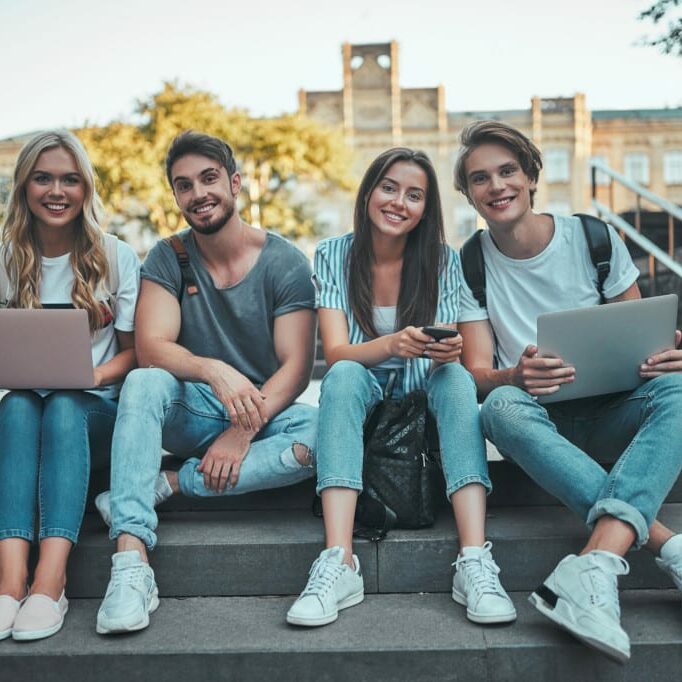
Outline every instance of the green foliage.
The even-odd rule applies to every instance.
[[[682,57],[682,16],[672,17],[670,15],[673,10],[681,5],[681,0],[658,0],[654,4],[640,13],[638,18],[642,20],[651,20],[656,26],[660,22],[667,16],[669,20],[665,32],[654,39],[648,38],[644,39],[643,44],[645,45],[659,47],[664,54],[670,54],[678,57]]]
[[[183,222],[165,178],[164,158],[172,139],[183,130],[195,129],[224,139],[232,145],[242,178],[243,191],[239,201],[246,222],[272,229],[292,238],[316,234],[312,217],[306,214],[305,206],[295,201],[295,192],[302,186],[313,182],[317,196],[333,188],[352,189],[350,174],[350,156],[340,132],[329,129],[300,115],[287,115],[274,119],[251,118],[245,110],[226,110],[212,93],[166,83],[162,91],[136,104],[134,123],[115,122],[103,127],[87,127],[77,132],[87,148],[101,180],[102,196],[109,210],[126,218],[143,218],[162,236],[174,232],[182,226]]]

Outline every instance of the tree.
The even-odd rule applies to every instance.
[[[103,127],[85,127],[78,132],[90,154],[101,181],[102,196],[109,210],[128,219],[143,219],[161,236],[175,232],[183,223],[166,180],[163,162],[169,144],[180,131],[192,128],[225,139],[233,148],[244,181],[240,202],[244,218],[253,225],[271,228],[291,238],[314,235],[315,231],[314,219],[295,198],[297,187],[314,182],[318,195],[334,188],[353,189],[350,174],[350,156],[340,132],[329,129],[300,115],[288,115],[270,119],[250,117],[246,111],[237,109],[226,110],[212,93],[166,83],[162,91],[136,104],[134,123],[115,122]]]
[[[650,46],[654,46],[659,47],[664,54],[670,54],[675,56],[682,57],[682,16],[670,17],[670,13],[681,4],[682,0],[658,0],[654,4],[640,13],[638,18],[641,20],[651,20],[656,26],[660,22],[667,16],[672,20],[668,22],[667,29],[664,33],[655,38],[645,38],[643,44]]]

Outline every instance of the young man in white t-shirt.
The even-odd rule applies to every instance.
[[[484,433],[504,455],[518,464],[540,485],[580,515],[592,533],[581,554],[566,556],[530,598],[535,608],[585,642],[623,662],[630,657],[629,637],[621,627],[616,577],[630,571],[624,556],[631,547],[645,546],[657,555],[656,561],[682,591],[682,535],[676,535],[654,519],[682,467],[682,350],[673,349],[643,360],[639,374],[648,381],[629,393],[541,405],[534,396],[553,393],[575,378],[575,370],[557,358],[540,358],[537,353],[536,316],[546,312],[599,304],[597,276],[579,218],[534,213],[533,200],[542,163],[539,149],[519,131],[496,121],[480,121],[462,131],[462,146],[455,170],[455,184],[484,219],[489,229],[481,234],[486,280],[486,308],[479,306],[461,273],[460,331],[464,341],[462,361],[475,378],[483,403],[481,414]],[[638,273],[616,232],[609,227],[612,245],[610,272],[603,285],[607,302],[639,298]],[[616,460],[609,474],[592,458]],[[678,330],[675,341],[678,348],[682,335]]]

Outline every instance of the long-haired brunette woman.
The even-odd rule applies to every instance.
[[[0,638],[31,640],[50,636],[61,628],[68,606],[65,594],[67,559],[78,537],[86,502],[91,459],[101,466],[107,462],[116,412],[118,385],[135,364],[133,318],[139,279],[139,261],[131,248],[101,231],[102,205],[96,192],[93,168],[80,141],[68,131],[39,133],[19,153],[2,233],[0,306],[16,308],[80,308],[88,312],[95,383],[94,390],[12,391],[0,401]],[[30,584],[28,572],[29,547],[34,538],[36,513],[38,517],[39,559]]]
[[[322,499],[327,547],[314,562],[306,588],[288,612],[288,623],[309,626],[326,625],[337,618],[339,610],[359,603],[365,596],[359,562],[352,549],[352,534],[357,497],[362,488],[363,424],[371,408],[380,401],[390,373],[398,373],[393,398],[420,388],[427,392],[429,407],[437,422],[447,494],[454,513],[460,547],[453,584],[452,599],[466,606],[468,618],[484,624],[515,620],[515,608],[498,580],[499,570],[491,555],[491,543],[485,541],[486,492],[490,490],[484,441],[481,434],[474,381],[459,362],[462,349],[461,336],[437,341],[422,330],[425,325],[456,326],[458,308],[457,254],[446,245],[437,179],[432,163],[424,153],[404,148],[388,149],[371,163],[362,181],[355,204],[353,233],[321,241],[316,251],[314,271],[321,333],[326,362],[331,366],[321,386],[318,446],[318,490]]]

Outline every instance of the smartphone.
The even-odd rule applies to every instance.
[[[437,341],[440,341],[441,339],[455,337],[459,335],[458,331],[454,329],[436,326],[425,326],[421,329],[424,333],[432,337]]]

